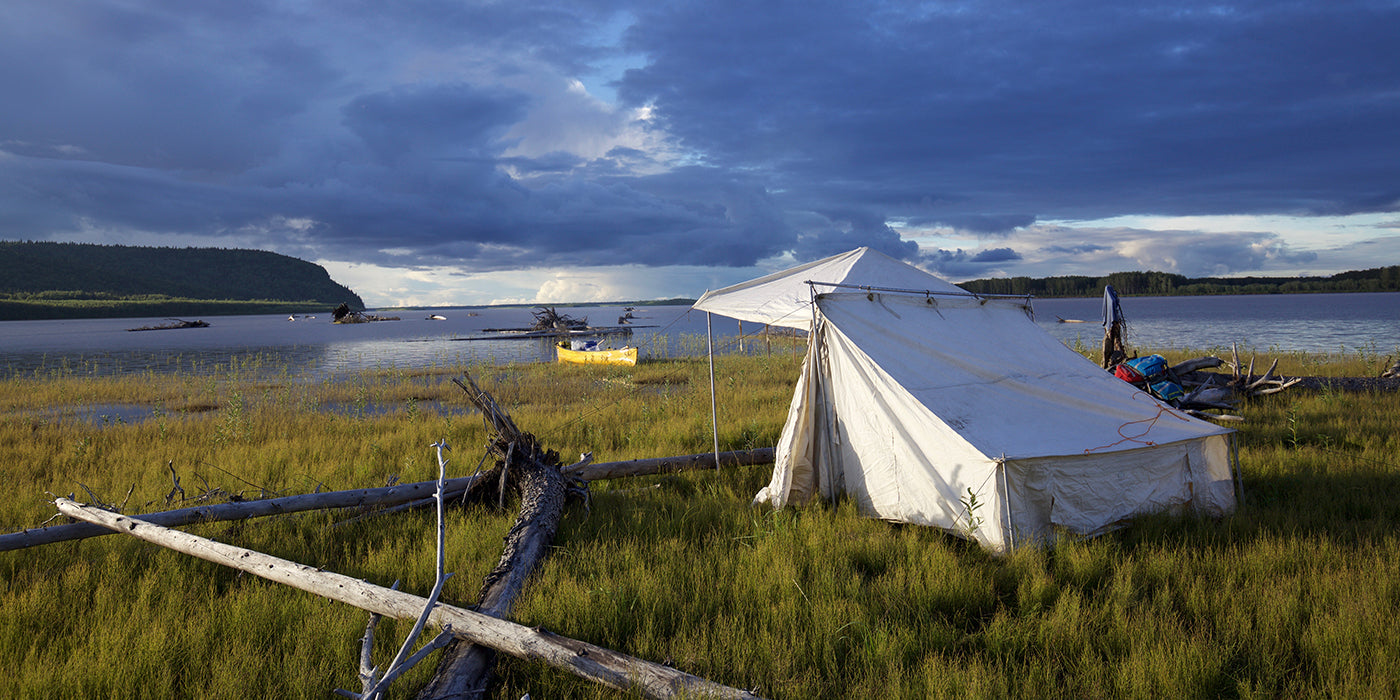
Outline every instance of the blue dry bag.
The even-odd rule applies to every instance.
[[[1144,377],[1150,381],[1155,380],[1166,371],[1167,367],[1166,361],[1164,357],[1160,355],[1149,355],[1127,360],[1123,363],[1138,371]]]
[[[1181,400],[1186,395],[1182,386],[1165,378],[1150,385],[1150,390],[1152,394],[1164,401],[1171,403]]]

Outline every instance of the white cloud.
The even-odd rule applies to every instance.
[[[604,283],[599,283],[595,277],[580,277],[573,273],[556,273],[555,277],[542,283],[534,300],[541,303],[590,302],[613,300],[619,299],[616,292]]]
[[[1270,231],[1153,229],[1124,226],[1103,227],[1091,226],[1038,225],[1025,228],[991,242],[993,248],[1014,250],[1021,258],[1006,263],[983,266],[959,265],[955,271],[958,278],[1013,276],[1101,275],[1121,271],[1150,270],[1181,274],[1189,277],[1293,274],[1295,270],[1320,267],[1317,251],[1294,249],[1285,237]],[[1313,274],[1329,274],[1355,268],[1341,268]]]
[[[1387,223],[1394,220],[1394,213],[1363,213],[1347,215],[1313,216],[1260,215],[1254,214],[1175,216],[1128,215],[1088,221],[1062,222],[1041,222],[1046,225],[1062,225],[1083,228],[1115,228],[1120,227],[1157,231],[1196,231],[1204,233],[1229,233],[1243,231],[1266,231],[1287,239],[1291,246],[1303,250],[1324,248],[1336,245],[1340,242],[1381,234]]]

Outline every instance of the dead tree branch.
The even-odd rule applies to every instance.
[[[409,651],[420,635],[432,609],[437,603],[445,583],[453,574],[445,572],[445,507],[444,490],[447,461],[443,455],[444,450],[451,449],[446,442],[440,440],[431,445],[436,448],[439,471],[435,496],[437,523],[435,584],[423,610],[395,656],[384,670],[383,678],[377,678],[377,669],[371,666],[367,675],[364,668],[368,665],[364,648],[360,662],[360,675],[364,689],[359,695],[337,689],[337,693],[367,700],[379,700],[391,682],[425,658],[433,651],[450,643],[450,630],[445,630],[416,653],[409,655]],[[373,613],[371,619],[371,630],[367,630],[366,639],[372,639]]]

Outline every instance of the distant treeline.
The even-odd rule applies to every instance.
[[[1061,276],[1045,278],[1016,277],[972,280],[957,285],[968,291],[980,294],[1032,295],[1038,297],[1086,297],[1102,295],[1105,285],[1112,285],[1118,294],[1158,296],[1348,292],[1400,292],[1400,265],[1380,268],[1339,273],[1328,277],[1252,277],[1230,278],[1189,278],[1182,275],[1162,272],[1120,272],[1101,277],[1077,276]]]
[[[362,299],[348,288],[333,281],[322,266],[272,252],[240,249],[147,247],[71,243],[0,241],[0,319],[54,318],[275,312],[315,309],[329,310],[344,302],[357,309],[365,308]]]

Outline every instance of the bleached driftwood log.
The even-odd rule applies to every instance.
[[[1184,375],[1191,372],[1207,369],[1212,369],[1217,368],[1223,365],[1224,361],[1220,358],[1211,356],[1188,360],[1172,366],[1169,370],[1178,375]]]
[[[1244,396],[1258,396],[1277,393],[1300,383],[1298,378],[1273,377],[1273,373],[1277,367],[1278,359],[1274,360],[1267,371],[1262,375],[1257,377],[1253,374],[1255,358],[1251,356],[1247,369],[1242,375],[1237,345],[1232,345],[1232,368],[1233,380],[1232,385]]]
[[[1239,416],[1204,413],[1208,410],[1233,410],[1240,401],[1250,398],[1275,394],[1289,389],[1341,391],[1400,391],[1400,377],[1356,377],[1286,376],[1276,375],[1278,360],[1274,360],[1262,375],[1254,375],[1254,357],[1247,364],[1241,361],[1237,348],[1233,348],[1228,373],[1206,371],[1226,366],[1226,361],[1216,357],[1205,357],[1188,360],[1171,367],[1167,373],[1188,392],[1186,397],[1179,401],[1180,407],[1195,417],[1228,421],[1242,421]]]
[[[428,481],[377,488],[349,490],[207,505],[140,515],[142,519],[157,525],[172,527],[196,523],[254,518],[314,510],[375,506],[389,506],[430,497],[436,489],[437,481]],[[0,535],[0,552],[51,543],[110,534],[110,530],[88,523],[74,523],[33,529]],[[477,478],[469,476],[446,480],[445,485],[449,499],[454,494],[461,495]]]
[[[1380,373],[1379,377],[1388,379],[1391,378],[1400,378],[1400,360],[1398,360],[1384,371]],[[1388,357],[1386,361],[1390,361]]]
[[[714,453],[708,453],[591,464],[578,467],[568,467],[563,470],[566,475],[586,481],[668,473],[690,470],[713,469],[716,462]],[[721,466],[745,466],[772,463],[774,459],[774,448],[758,448],[758,449],[723,452],[718,455]]]
[[[1226,362],[1216,357],[1203,357],[1185,361],[1171,367],[1168,373],[1191,394],[1191,398],[1200,400],[1205,403],[1219,403],[1228,404],[1240,399],[1274,393],[1288,388],[1298,383],[1296,379],[1273,376],[1279,362],[1276,358],[1266,372],[1259,376],[1253,375],[1253,357],[1243,373],[1236,349],[1231,365],[1230,375],[1205,371],[1223,366]]]
[[[752,693],[712,682],[677,670],[600,647],[442,603],[433,607],[427,621],[434,627],[449,629],[455,638],[487,646],[520,659],[538,661],[623,691],[635,691],[652,698],[691,697],[758,698]],[[428,601],[421,597],[366,583],[360,580],[182,532],[59,498],[55,503],[63,514],[193,556],[348,604],[370,612],[398,619],[417,619]]]

